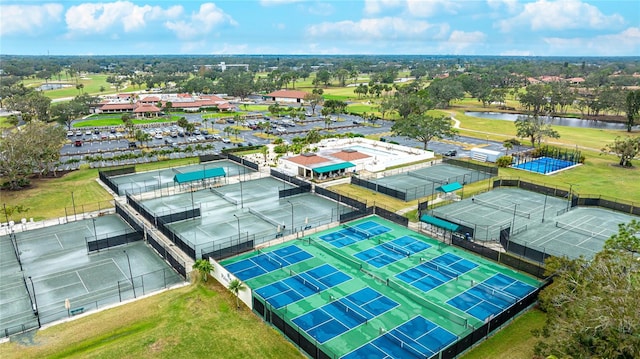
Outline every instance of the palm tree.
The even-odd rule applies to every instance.
[[[209,261],[210,260],[203,259],[199,259],[197,260],[196,260],[192,267],[194,270],[198,270],[200,273],[201,277],[204,282],[206,282],[209,274],[210,273],[214,271],[214,269],[212,265]]]
[[[239,292],[244,290],[245,289],[246,289],[245,285],[239,280],[238,279],[234,279],[229,283],[227,288],[234,293],[236,297],[236,301],[237,309],[239,309],[240,308],[239,303]]]

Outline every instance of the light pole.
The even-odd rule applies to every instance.
[[[240,224],[240,218],[235,214],[232,215],[236,218],[237,222],[238,240],[238,250],[239,252],[240,240],[241,235]]]
[[[574,184],[570,183],[569,182],[570,187],[569,192],[567,196],[568,200],[567,207],[567,212],[570,209],[573,196],[572,192],[572,188]]]
[[[291,231],[293,235],[294,229],[294,207],[292,203],[288,200],[285,202],[288,202],[291,206]]]
[[[74,198],[74,193],[72,190],[71,195],[72,203],[74,214],[74,220],[77,220],[76,210]]]
[[[511,233],[512,235],[514,231],[515,221],[517,210],[518,203],[514,203],[514,209],[512,222],[511,229]]]
[[[128,254],[125,249],[123,252],[126,256],[127,258],[128,266],[130,277],[130,281],[132,286],[134,297],[135,298],[136,298],[135,285],[134,287],[132,272],[131,268],[130,259]]]
[[[97,236],[96,225],[96,221],[94,216],[92,219],[93,224],[94,236],[95,240],[97,241]]]
[[[241,208],[243,208],[243,192],[242,181],[243,180],[239,179],[240,189],[241,204]]]
[[[41,326],[41,324],[39,314],[37,301],[35,289],[33,281],[31,276],[27,277],[30,281],[32,288],[34,302],[33,305],[34,307],[32,308],[34,313],[36,316],[39,329]]]

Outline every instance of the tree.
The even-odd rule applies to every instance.
[[[464,90],[462,84],[455,78],[448,77],[444,79],[437,79],[432,82],[427,89],[430,98],[434,103],[436,107],[443,108],[448,108],[452,100],[464,98]]]
[[[322,84],[326,87],[328,87],[329,83],[330,83],[331,75],[328,70],[324,69],[320,69],[316,74],[316,77],[313,82],[317,85],[318,84]]]
[[[239,280],[237,279],[232,279],[229,284],[227,288],[235,294],[236,298],[236,305],[238,310],[240,308],[239,301],[239,292],[245,290],[246,288],[244,284]]]
[[[27,213],[30,209],[31,208],[28,208],[23,205],[15,205],[13,206],[4,204],[2,208],[0,208],[2,212],[5,219],[18,221],[18,218],[13,218],[14,214],[19,215],[23,213]]]
[[[590,260],[584,259],[552,258],[548,260],[546,274],[554,276],[553,283],[542,291],[539,298],[541,309],[547,312],[547,320],[541,332],[535,350],[537,355],[567,358],[640,358],[640,323],[638,309],[640,305],[640,263],[637,259],[637,254],[640,249],[640,222],[633,220],[630,224],[621,224],[618,233],[606,241],[603,249]]]
[[[424,114],[410,114],[407,118],[397,120],[394,124],[391,129],[396,135],[406,136],[413,139],[423,142],[423,149],[427,150],[428,143],[433,139],[441,139],[446,137],[450,138],[455,136],[458,132],[451,125],[451,118],[442,116],[438,117]]]
[[[640,89],[635,91],[631,91],[627,94],[626,99],[626,104],[627,126],[627,132],[631,132],[636,120],[639,115],[640,111]]]
[[[29,183],[29,177],[35,174],[42,176],[54,171],[60,157],[60,152],[66,140],[65,130],[60,126],[53,124],[48,124],[38,121],[31,121],[20,130],[0,140],[0,176],[6,181],[5,185],[12,190],[19,190]]]
[[[279,115],[282,109],[281,108],[279,104],[276,103],[268,106],[268,111],[273,115],[277,117],[279,117]]]
[[[193,269],[198,271],[203,281],[206,282],[210,273],[214,271],[214,269],[212,265],[209,260],[205,259],[199,259],[197,260],[196,260],[192,267]]]
[[[51,99],[45,96],[39,91],[32,91],[34,92],[29,92],[23,95],[15,95],[6,99],[5,102],[7,109],[13,110],[21,112],[23,120],[27,122],[34,120],[39,120],[45,122],[49,121]]]
[[[529,137],[533,146],[541,144],[543,138],[547,137],[554,138],[559,138],[560,136],[558,132],[552,128],[550,124],[546,123],[543,117],[535,115],[531,116],[528,115],[524,116],[519,116],[515,122],[518,137],[525,138]]]
[[[343,101],[330,99],[332,100],[327,100],[324,102],[324,106],[323,110],[327,109],[330,114],[337,114],[344,113],[345,110],[347,106],[347,103]]]
[[[549,88],[542,84],[534,84],[526,87],[526,91],[523,93],[519,93],[518,98],[521,105],[531,112],[533,116],[538,116],[544,113],[542,111],[546,111],[549,104],[548,98],[549,94]]]
[[[141,143],[147,143],[153,140],[152,135],[140,129],[139,129],[135,131],[135,139]]]
[[[182,116],[184,117],[179,118],[176,124],[180,127],[184,129],[188,126],[189,122],[186,118],[186,117]]]
[[[305,95],[304,100],[305,103],[309,104],[312,110],[312,114],[315,115],[315,110],[317,106],[322,104],[323,100],[323,98],[321,94],[313,93],[309,93]]]
[[[617,137],[615,138],[614,143],[605,145],[605,147],[601,150],[601,154],[605,154],[612,153],[616,154],[620,160],[619,165],[623,167],[632,167],[631,160],[635,159],[640,153],[640,137],[629,137],[625,138]]]

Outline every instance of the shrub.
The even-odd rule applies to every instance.
[[[511,156],[502,156],[497,159],[496,163],[498,167],[504,167],[502,168],[508,167],[512,164],[513,160],[513,157]]]

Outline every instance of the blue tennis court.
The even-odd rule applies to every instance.
[[[403,236],[391,241],[382,243],[379,245],[357,253],[354,256],[378,268],[382,267],[432,247],[430,245],[422,241],[420,241],[409,236]]]
[[[340,230],[320,236],[319,238],[339,248],[350,245],[357,242],[385,233],[391,230],[390,228],[379,224],[373,221],[366,221],[352,226],[344,224]]]
[[[342,359],[375,358],[401,358],[405,359],[420,358],[428,358],[457,340],[457,336],[421,316],[417,316],[403,324],[342,357]]]
[[[363,324],[367,324],[369,320],[386,312],[398,306],[399,304],[385,296],[370,288],[366,287],[347,296],[335,300],[319,308],[293,319],[293,322],[308,334],[319,342],[323,343],[356,327]]]
[[[286,266],[306,260],[314,256],[294,245],[290,245],[271,252],[263,252],[259,255],[230,264],[224,267],[238,278],[243,281],[259,276]]]
[[[280,308],[342,283],[352,278],[329,264],[325,264],[320,266],[298,274],[290,271],[290,277],[284,279],[270,284],[255,290],[255,292],[276,308]]]
[[[437,287],[456,278],[461,275],[477,267],[479,265],[469,260],[464,259],[452,253],[446,253],[442,255],[420,264],[396,275],[397,278],[425,292]]]
[[[536,159],[526,162],[513,165],[512,167],[533,172],[545,174],[551,173],[559,170],[577,165],[577,163],[575,162],[564,160],[547,157],[541,157]]]
[[[466,291],[451,299],[447,303],[481,320],[485,320],[502,312],[517,301],[535,290],[535,288],[527,284],[501,273],[499,273],[484,281],[474,286]]]

